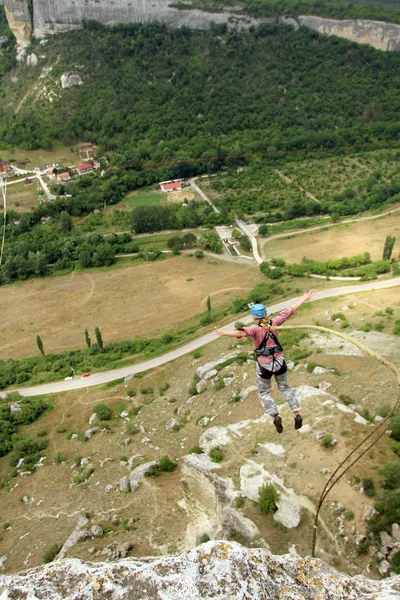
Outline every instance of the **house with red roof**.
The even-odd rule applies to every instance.
[[[57,180],[58,182],[62,182],[71,181],[72,178],[71,177],[69,173],[70,172],[62,172],[57,175]]]
[[[161,189],[164,193],[172,191],[182,190],[182,179],[177,179],[175,180],[171,180],[162,182],[159,184]]]
[[[0,175],[5,175],[11,172],[12,171],[11,162],[7,160],[5,161],[1,161],[0,164]]]
[[[89,163],[82,163],[76,166],[76,172],[80,175],[91,173],[93,172],[93,165]]]

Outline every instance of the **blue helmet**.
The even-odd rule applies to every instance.
[[[262,304],[256,304],[251,307],[251,315],[256,318],[260,319],[266,316],[267,315],[267,311],[266,307]]]

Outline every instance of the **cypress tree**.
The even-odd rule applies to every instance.
[[[386,238],[383,253],[383,260],[390,260],[393,249],[396,239],[396,238],[397,237],[388,235]]]
[[[90,348],[91,346],[91,341],[87,328],[84,330],[84,334],[87,347]]]
[[[99,328],[99,327],[96,326],[95,329],[95,334],[98,347],[99,347],[102,351],[104,346],[103,343],[102,335]]]
[[[36,342],[39,350],[42,356],[45,356],[44,347],[43,348],[43,343],[39,335],[37,335],[36,338]]]

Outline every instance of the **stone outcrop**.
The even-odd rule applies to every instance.
[[[17,575],[0,576],[0,598],[50,598],[54,600],[65,600],[113,598],[132,600],[225,600],[229,598],[261,600],[278,597],[282,600],[379,600],[392,600],[400,595],[400,576],[379,581],[369,580],[362,576],[352,577],[338,572],[324,564],[321,560],[293,555],[275,556],[265,549],[249,549],[233,542],[213,541],[202,545],[193,550],[174,556],[138,559],[126,558],[114,563],[86,563],[77,559],[66,559],[55,564],[44,565]]]
[[[327,19],[316,16],[299,16],[298,20],[300,24],[315,30],[322,34],[339,36],[361,44],[367,44],[381,50],[388,51],[400,51],[400,25],[377,21],[363,20],[347,20]]]
[[[147,23],[155,21],[161,21],[174,28],[185,26],[195,29],[209,29],[212,23],[227,23],[229,27],[237,27],[241,29],[248,29],[250,25],[275,20],[273,19],[255,19],[228,12],[210,13],[199,10],[179,10],[170,6],[171,0],[114,0],[110,2],[106,0],[26,0],[3,0],[9,24],[20,47],[27,45],[31,36],[42,37],[47,34],[63,32],[81,28],[84,20],[96,20],[106,25],[121,23]],[[342,37],[359,43],[371,45],[378,49],[389,51],[400,51],[400,26],[384,22],[364,20],[346,20],[328,19],[316,16],[299,16],[295,18],[279,18],[280,21],[296,28],[302,25],[324,34]]]

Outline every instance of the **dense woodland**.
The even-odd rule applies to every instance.
[[[184,158],[197,161],[164,166],[152,171],[157,179],[216,170],[222,161],[211,160],[218,156],[258,153],[277,150],[320,148],[398,139],[400,127],[399,73],[400,59],[399,53],[385,53],[336,38],[326,38],[304,27],[296,31],[287,25],[267,24],[252,29],[250,33],[225,32],[225,26],[214,27],[211,31],[169,30],[162,24],[120,26],[109,30],[96,23],[88,23],[86,29],[50,37],[44,49],[34,41],[30,50],[47,56],[35,67],[19,67],[15,73],[19,81],[11,82],[12,73],[0,79],[0,145],[17,146],[28,149],[49,148],[56,142],[70,143],[87,139],[97,142],[106,153],[113,153],[113,161],[119,165],[180,160]],[[53,66],[53,72],[45,79],[48,91],[53,87],[57,94],[52,103],[39,94],[24,103],[17,115],[13,114],[17,105],[42,72],[43,66]],[[76,70],[77,64],[85,85],[60,91],[60,77],[63,72]]]

